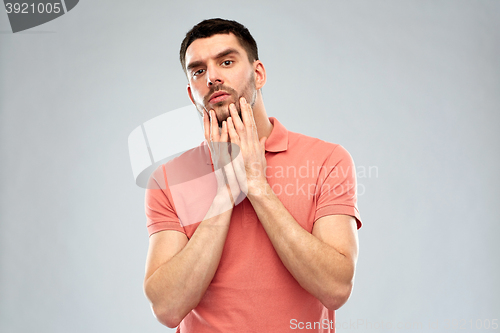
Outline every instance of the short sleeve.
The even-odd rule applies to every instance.
[[[317,194],[316,202],[317,202],[314,221],[322,217],[329,215],[349,215],[355,217],[358,229],[362,226],[360,215],[357,206],[357,187],[355,166],[351,156],[345,148],[337,144],[325,163],[325,171],[322,176]]]
[[[169,189],[164,165],[160,165],[152,174],[149,179],[145,195],[145,210],[147,221],[147,229],[150,236],[157,232],[167,230],[175,230],[186,234],[186,232],[181,225],[174,206],[172,197]]]

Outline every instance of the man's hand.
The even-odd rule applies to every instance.
[[[241,191],[231,161],[231,155],[229,151],[231,144],[229,141],[227,125],[226,120],[222,124],[222,130],[219,131],[218,123],[215,112],[211,109],[210,113],[204,112],[203,116],[205,137],[211,153],[211,158],[214,166],[214,170],[217,181],[217,195],[222,198],[226,198],[229,193],[230,203],[230,207],[234,206],[235,202]],[[232,149],[234,152],[236,149]]]
[[[229,105],[229,109],[231,116],[227,120],[227,126],[230,139],[232,143],[237,144],[240,148],[242,158],[233,158],[233,163],[235,174],[242,190],[246,192],[249,198],[262,193],[267,190],[268,185],[265,172],[266,167],[265,150],[265,145],[266,137],[259,139],[256,125],[251,107],[247,102],[245,98],[240,97],[241,120],[234,104]]]

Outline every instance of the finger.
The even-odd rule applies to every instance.
[[[241,97],[240,100],[241,116],[243,123],[245,127],[246,135],[249,141],[255,144],[258,142],[258,135],[254,117],[252,109],[250,105],[249,105],[244,97]]]
[[[253,138],[258,138],[257,125],[256,127],[253,111],[250,104],[248,104],[248,103],[244,97],[240,97],[240,104],[243,121],[248,130],[247,131],[249,136]]]
[[[265,142],[266,144],[267,137],[263,137],[259,140],[262,151],[264,151],[265,154]]]
[[[228,149],[229,148],[228,143],[228,139],[227,122],[223,121],[222,125],[222,129],[220,138],[220,142],[216,144],[218,144],[220,149],[220,156],[222,165],[226,165],[230,163],[231,160],[230,157]]]
[[[228,140],[228,133],[227,122],[225,121],[223,121],[222,125],[222,129],[220,137],[220,141],[223,142],[227,142]]]
[[[210,127],[211,131],[210,136],[211,134],[211,140],[215,142],[219,142],[219,129],[217,121],[217,118],[214,110],[210,110],[210,121],[211,125]]]
[[[211,152],[212,160],[214,156],[214,148],[215,150],[211,136],[211,126],[210,115],[208,111],[204,110],[203,113],[203,117],[204,131],[205,139]],[[214,162],[214,166],[217,166],[217,161],[212,161]]]
[[[245,162],[242,154],[241,152],[236,156],[232,156],[232,164],[236,180],[237,180],[240,190],[246,194],[244,195],[248,194],[247,177],[246,171],[245,168]]]
[[[239,146],[240,143],[240,139],[236,130],[234,126],[233,119],[232,117],[228,117],[227,120],[228,133],[231,141],[231,143],[237,144]]]
[[[203,116],[204,134],[205,138],[208,143],[210,140],[210,122],[208,113],[205,111],[203,111]]]
[[[243,122],[246,126],[253,126],[255,123],[252,110],[250,105],[249,105],[244,97],[241,97],[240,100],[241,117]]]
[[[245,165],[239,137],[234,128],[231,116],[228,119],[228,124],[229,134],[234,136],[231,139],[231,162],[234,178],[237,181],[239,189],[246,195],[248,192],[246,181],[246,176]]]
[[[245,127],[239,115],[238,114],[236,107],[234,104],[230,104],[229,109],[233,123],[233,125],[236,130],[238,134],[238,135],[242,135],[245,131]]]

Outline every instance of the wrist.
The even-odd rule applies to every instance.
[[[251,188],[249,184],[249,188],[247,196],[251,203],[257,203],[261,201],[269,199],[271,196],[275,196],[275,195],[271,187],[267,181],[268,180],[266,180],[255,184],[254,184]]]
[[[215,197],[214,197],[212,205],[224,205],[233,201],[232,198],[229,187],[228,185],[224,186],[220,187],[222,188],[217,189]]]

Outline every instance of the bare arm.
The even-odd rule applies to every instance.
[[[311,234],[302,228],[289,213],[271,190],[262,196],[249,198],[264,228],[280,258],[285,266],[304,289],[320,300],[329,310],[335,310],[341,307],[348,299],[351,294],[358,251],[358,243],[356,222],[353,217],[345,215],[331,215],[320,218],[316,221]]]
[[[251,108],[242,97],[240,101],[241,111],[241,120],[234,105],[230,105],[231,118],[228,118],[228,128],[231,141],[240,146],[245,165],[244,172],[237,172],[239,182],[246,181],[248,189],[247,196],[282,262],[302,287],[308,291],[317,298],[328,308],[332,310],[337,309],[345,303],[350,295],[352,288],[358,249],[358,244],[356,222],[353,217],[345,215],[332,215],[323,217],[317,220],[311,234],[302,228],[284,206],[272,190],[266,179],[265,138],[259,138]]]
[[[185,234],[175,231],[163,231],[151,235],[147,259],[144,286],[145,294],[151,303],[153,311],[160,322],[165,325],[172,328],[177,326],[184,317],[199,303],[214,275],[218,266],[227,234],[232,210],[227,210],[221,214],[202,221],[189,241]]]
[[[209,122],[209,115],[204,115],[205,136],[210,145],[211,153],[214,164],[218,187],[216,196],[204,218],[200,223],[190,240],[183,233],[176,231],[162,231],[151,235],[147,259],[144,286],[145,294],[151,303],[153,311],[160,322],[165,325],[172,328],[178,325],[181,321],[192,309],[196,307],[205,293],[218,267],[227,235],[234,202],[233,198],[239,196],[239,187],[228,156],[227,146],[217,142],[228,142],[227,126],[224,124],[220,135],[216,120]]]

